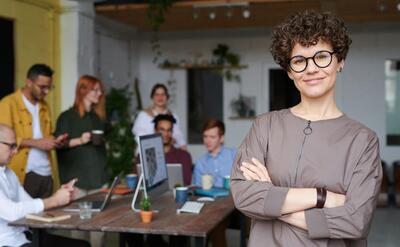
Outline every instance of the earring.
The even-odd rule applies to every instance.
[[[341,73],[343,68],[341,67],[340,66],[338,70],[336,71],[340,73]]]

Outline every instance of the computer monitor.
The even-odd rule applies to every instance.
[[[160,134],[152,134],[150,135],[139,136],[139,152],[141,163],[141,169],[143,172],[146,190],[150,197],[155,197],[160,195],[168,190],[168,175],[163,146],[162,138]]]

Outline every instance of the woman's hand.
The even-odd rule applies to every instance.
[[[91,133],[89,132],[85,132],[81,134],[80,140],[82,145],[85,144],[89,142],[91,138]]]
[[[345,195],[340,194],[328,191],[327,190],[327,194],[325,203],[324,208],[331,208],[336,207],[343,206],[346,200],[346,199]]]
[[[242,167],[241,165],[240,169],[243,173],[244,177],[248,180],[253,180],[260,181],[271,182],[271,180],[268,172],[265,166],[260,161],[255,158],[252,158],[252,163],[248,162],[242,162]]]

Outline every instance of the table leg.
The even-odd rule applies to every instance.
[[[206,247],[206,237],[195,237],[195,247]]]
[[[31,229],[32,231],[32,247],[40,247],[40,240],[42,236],[44,230],[36,228]]]

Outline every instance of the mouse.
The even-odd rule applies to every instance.
[[[210,197],[200,197],[196,200],[199,201],[204,201],[202,202],[206,201],[210,201],[210,202],[214,201],[214,198]]]

